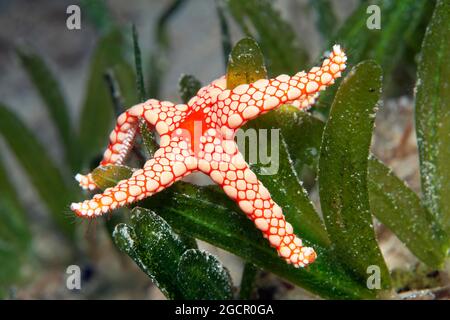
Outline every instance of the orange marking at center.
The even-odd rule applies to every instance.
[[[186,137],[191,141],[191,150],[196,154],[198,153],[200,144],[200,137],[204,135],[204,133],[210,128],[205,121],[205,116],[204,112],[200,109],[200,110],[194,112],[189,115],[185,120],[178,128],[183,130],[181,136]],[[178,133],[174,135],[179,136]]]

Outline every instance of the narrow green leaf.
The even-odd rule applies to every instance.
[[[357,65],[343,81],[336,95],[323,135],[319,164],[319,188],[322,211],[330,238],[337,254],[355,274],[359,276],[362,281],[367,278],[367,268],[372,265],[378,266],[381,270],[381,280],[383,288],[387,288],[389,284],[389,274],[375,238],[370,212],[369,199],[367,189],[367,172],[369,149],[372,133],[376,105],[381,94],[382,78],[381,68],[374,61],[366,61]]]
[[[0,158],[0,251],[0,298],[2,295],[2,291],[6,291],[6,289],[20,279],[23,264],[28,258],[31,241],[31,235],[28,227],[24,209],[21,204],[18,198],[15,190],[6,172],[6,170]]]
[[[100,166],[96,168],[92,171],[92,177],[95,183],[100,189],[104,189],[115,186],[119,182],[122,180],[127,179],[131,176],[133,172],[132,168],[126,166],[120,165],[109,165],[107,166]]]
[[[435,219],[429,211],[421,205],[420,201],[416,194],[410,189],[385,166],[375,158],[369,159],[368,184],[371,211],[382,223],[394,232],[403,243],[410,249],[413,254],[430,267],[437,268],[442,267],[447,255],[448,242],[448,238]]]
[[[267,78],[267,71],[264,62],[264,58],[257,42],[251,38],[244,38],[237,42],[233,48],[229,57],[227,69],[227,89],[233,89],[241,84],[246,84],[254,82],[260,79]]]
[[[113,236],[116,244],[120,249],[131,257],[141,269],[145,272],[164,294],[167,297],[171,299],[181,299],[183,296],[177,281],[178,266],[181,256],[188,248],[172,230],[165,220],[151,211],[141,208],[135,208],[132,213],[131,225],[120,224],[116,226]]]
[[[232,285],[231,278],[227,269],[223,267],[219,260],[209,253],[195,249],[189,249],[182,254],[178,266],[178,271],[177,276],[178,284],[182,290],[184,299],[193,300],[223,300],[232,298]]]
[[[122,52],[123,42],[122,36],[119,31],[113,30],[101,39],[98,44],[91,63],[89,79],[86,90],[86,94],[81,116],[80,125],[80,141],[85,161],[90,162],[100,151],[107,143],[107,138],[113,124],[114,112],[108,88],[104,80],[105,71],[124,63]]]
[[[419,150],[422,187],[425,205],[435,216],[446,232],[450,235],[450,177],[450,67],[448,57],[450,49],[450,3],[446,1],[438,1],[430,24],[425,35],[418,69],[416,95],[416,107],[415,112],[418,144]]]
[[[240,286],[239,297],[239,299],[244,300],[246,300],[251,299],[254,289],[255,285],[255,281],[257,277],[259,270],[256,266],[251,263],[246,263],[244,267],[244,269]]]
[[[179,80],[178,86],[179,88],[179,92],[181,96],[183,103],[188,103],[188,102],[192,97],[196,95],[198,91],[201,87],[201,82],[193,76],[192,75],[188,75],[182,74]]]
[[[142,68],[141,53],[136,26],[133,23],[132,28],[133,43],[134,49],[134,55],[135,65],[136,75],[136,79],[138,90],[140,97],[140,101],[143,102],[147,99],[147,97],[144,80]]]
[[[270,247],[268,241],[262,237],[261,233],[253,224],[240,210],[235,203],[231,200],[216,186],[199,187],[178,181],[176,184],[165,190],[146,199],[142,204],[146,207],[151,208],[167,221],[178,232],[206,241],[231,252],[254,264],[258,267],[274,273],[286,279],[291,282],[326,298],[370,298],[375,296],[375,292],[369,290],[365,287],[365,283],[359,283],[353,279],[334,257],[330,251],[305,239],[304,244],[314,246],[318,254],[318,260],[306,269],[296,269],[279,258],[274,248]]]
[[[2,159],[0,157],[0,193],[2,196],[0,199],[0,221],[2,222],[0,225],[0,243],[6,243],[13,244],[12,239],[18,240],[18,247],[24,248],[28,245],[31,235],[27,223],[25,211],[17,196],[16,191],[12,183],[7,174],[6,168],[4,167]]]
[[[272,75],[277,75],[285,73],[291,74],[302,70],[309,58],[298,42],[295,33],[290,25],[283,19],[278,11],[273,6],[271,1],[267,0],[249,0],[245,1],[237,0],[227,0],[226,3],[229,10],[235,20],[246,35],[254,38],[258,41],[267,60],[268,71]]]
[[[18,117],[4,106],[0,104],[0,134],[4,137],[6,142],[25,171],[42,200],[44,201],[53,217],[58,224],[68,235],[73,236],[74,226],[69,219],[64,216],[64,212],[73,195],[70,189],[66,184],[60,170],[49,156],[40,142],[36,140],[35,136],[23,123]]]
[[[79,164],[79,156],[77,148],[77,140],[70,120],[69,109],[58,82],[45,62],[39,55],[23,50],[17,50],[17,54],[20,59],[23,66],[33,84],[44,102],[53,122],[58,130],[59,135],[65,151],[66,160],[70,163],[72,169],[76,169]]]

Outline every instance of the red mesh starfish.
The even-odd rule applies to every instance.
[[[334,83],[345,68],[346,56],[336,44],[328,58],[324,60],[321,67],[315,67],[307,73],[301,72],[294,76],[282,75],[270,80],[262,79],[250,84],[239,85],[232,90],[226,89],[226,80],[223,76],[202,89],[186,104],[174,104],[170,102],[152,99],[134,106],[119,116],[116,127],[110,136],[110,143],[99,165],[122,164],[131,148],[133,140],[138,130],[139,119],[143,119],[155,128],[160,137],[160,147],[155,153],[153,158],[147,161],[142,169],[135,171],[131,177],[81,203],[72,203],[71,208],[79,217],[92,218],[152,195],[164,189],[194,171],[200,171],[210,176],[213,181],[220,185],[228,196],[237,202],[242,211],[254,222],[256,226],[276,249],[281,257],[296,267],[303,267],[313,262],[317,256],[312,248],[302,246],[302,241],[293,232],[292,226],[286,221],[281,209],[271,198],[270,194],[250,168],[237,148],[234,138],[236,132],[244,123],[281,105],[290,103],[302,108],[310,107],[319,91]],[[95,184],[90,173],[86,176],[77,175],[77,179],[84,189],[95,189]]]

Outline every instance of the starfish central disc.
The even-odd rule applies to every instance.
[[[200,143],[201,137],[205,135],[206,131],[213,128],[206,123],[204,111],[201,108],[200,110],[193,112],[188,116],[186,118],[184,122],[180,124],[177,130],[173,133],[169,132],[172,137],[179,137],[186,141],[190,141],[190,148],[194,155],[198,155],[200,148]]]

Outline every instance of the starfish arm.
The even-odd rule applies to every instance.
[[[151,99],[143,103],[134,106],[121,114],[118,118],[114,129],[109,136],[109,144],[103,155],[103,159],[100,163],[101,166],[114,165],[120,165],[124,163],[133,145],[134,138],[138,132],[140,120],[144,120],[148,123],[154,126],[159,134],[163,134],[175,128],[175,123],[184,117],[188,108],[185,104],[176,105],[170,102],[166,101],[161,102],[155,99]],[[75,178],[83,189],[95,190],[96,186],[90,173],[86,175],[77,174]]]
[[[159,135],[163,135],[175,130],[182,121],[186,118],[189,113],[189,109],[188,105],[184,104],[175,104],[169,101],[160,101],[153,99],[151,99],[142,104],[142,108],[140,108],[135,110],[135,114],[140,117],[146,120],[150,125],[154,126]]]
[[[231,161],[212,161],[199,160],[199,169],[209,175],[213,181],[220,185],[228,196],[237,202],[242,211],[255,223],[256,227],[262,231],[263,235],[277,251],[282,258],[296,267],[303,267],[315,261],[316,255],[313,249],[302,245],[301,239],[296,236],[290,223],[286,221],[281,208],[273,201],[269,192],[259,180],[249,167],[242,156],[237,150],[237,146],[232,146],[233,141],[222,142],[224,149],[229,149],[228,155],[234,150],[236,151],[230,159],[227,158],[227,152],[215,154],[210,155],[215,160],[219,158]]]
[[[101,166],[114,165],[119,165],[123,163],[132,147],[134,139],[138,130],[138,117],[135,111],[138,109],[142,109],[142,104],[133,107],[122,113],[118,118],[115,127],[109,137],[109,144],[103,155],[103,159],[100,163]],[[86,175],[78,174],[74,177],[82,188],[92,190],[97,189],[91,173]]]
[[[138,124],[139,118],[133,111],[142,106],[137,105],[122,113],[118,118],[115,127],[111,133],[110,133],[108,146],[103,155],[103,159],[100,163],[101,166],[114,165],[119,165],[123,164],[132,147],[134,139],[138,130]]]
[[[306,110],[313,106],[315,103],[319,95],[319,92],[316,93],[311,95],[308,95],[299,99],[295,100],[286,101],[285,104],[289,104],[294,106],[301,110]]]
[[[141,200],[158,192],[168,187],[192,171],[196,166],[196,162],[195,158],[191,156],[189,150],[178,148],[174,151],[175,147],[167,146],[156,151],[155,157],[147,161],[143,169],[134,172],[132,176],[128,179],[120,181],[116,186],[107,189],[101,194],[95,195],[92,199],[79,203],[72,203],[71,208],[78,216],[86,218],[94,218],[106,213],[119,207]]]
[[[228,106],[230,110],[227,115],[222,121],[226,120],[229,127],[234,128],[240,127],[243,123],[271,110],[278,107],[283,104],[295,102],[296,105],[304,108],[309,106],[314,100],[319,91],[323,90],[341,76],[341,73],[346,67],[345,63],[347,58],[339,45],[334,45],[333,50],[323,62],[321,66],[312,68],[308,73],[300,72],[293,76],[281,75],[272,79],[262,79],[250,84],[245,84],[238,86],[232,90],[226,90],[221,93],[218,98],[218,103],[219,107]]]
[[[221,77],[213,81],[209,84],[203,87],[198,91],[196,95],[191,98],[187,104],[191,108],[195,110],[201,109],[207,105],[212,103],[214,104],[217,100],[218,95],[223,92],[226,88],[226,76],[221,76]]]

